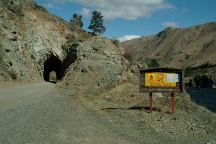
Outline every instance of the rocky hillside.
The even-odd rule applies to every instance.
[[[138,61],[141,63],[147,63],[149,67],[156,67],[154,66],[181,68],[186,69],[186,73],[190,76],[194,76],[199,73],[205,74],[206,73],[214,78],[216,77],[215,73],[216,71],[216,23],[207,23],[207,24],[195,26],[193,27],[182,29],[167,28],[161,32],[157,34],[152,36],[139,38],[124,42],[122,44],[129,56],[133,58],[133,60]]]
[[[63,83],[63,85],[67,86],[72,87],[78,91],[83,93],[78,95],[82,95],[84,92],[88,92],[88,94],[93,94],[95,95],[104,90],[113,88],[114,87],[125,82],[136,79],[136,76],[131,72],[134,68],[129,63],[123,56],[124,52],[122,48],[116,46],[109,40],[105,38],[97,37],[93,37],[79,44],[75,48],[77,52],[77,60],[72,64],[71,64],[66,73]],[[74,43],[70,43],[65,47],[73,47]]]
[[[20,4],[20,0],[0,0],[0,7],[1,11],[0,16],[0,65],[0,79],[5,80],[13,79],[16,80],[41,80],[43,75],[43,62],[47,59],[52,55],[54,55],[63,61],[63,53],[62,46],[66,41],[66,36],[71,32],[69,28],[66,23],[62,20],[54,16],[47,13],[45,9],[36,5],[30,0],[22,0]]]
[[[42,7],[37,5],[31,0],[1,0],[0,3],[0,69],[0,81],[18,80],[31,81],[42,81],[48,79],[50,71],[56,71],[58,79],[61,80],[64,85],[71,86],[79,86],[84,88],[97,86],[100,87],[110,85],[121,81],[122,77],[126,78],[132,75],[129,69],[130,67],[128,61],[123,56],[123,49],[116,47],[109,39],[93,36],[88,33],[49,13]]]

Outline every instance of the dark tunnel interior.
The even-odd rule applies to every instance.
[[[63,62],[56,56],[52,54],[44,63],[44,71],[43,76],[45,81],[49,82],[53,82],[51,81],[50,80],[50,73],[54,71],[56,75],[56,80],[55,84],[58,80],[60,80],[64,77],[67,72],[67,70],[71,64],[73,64],[77,59],[77,48],[76,50],[77,45],[75,44],[65,50],[66,55],[65,60],[64,58]]]
[[[44,70],[43,77],[44,75],[44,80],[48,82],[50,81],[49,78],[50,72],[55,71],[56,73],[56,79],[59,80],[62,78],[62,64],[61,60],[57,57],[53,55],[49,57],[44,63]]]

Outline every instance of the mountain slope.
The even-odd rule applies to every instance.
[[[155,35],[147,37],[144,37],[123,42],[122,44],[126,51],[135,61],[139,61],[141,63],[145,62],[151,67],[154,63],[158,63],[162,67],[187,68],[187,70],[198,70],[197,73],[201,72],[202,74],[207,72],[213,74],[212,71],[216,71],[216,23],[208,23],[206,24],[200,25],[188,28],[183,29],[179,29],[168,28],[161,32]]]

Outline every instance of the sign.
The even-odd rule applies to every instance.
[[[150,73],[145,73],[145,86],[150,87],[176,87],[176,82],[178,82],[178,74],[163,73],[161,72],[154,72]]]
[[[183,85],[184,87],[183,78],[183,71],[179,69],[163,68],[158,68],[154,69],[146,69],[140,70],[140,82],[139,89],[140,93],[149,93],[150,99],[149,97],[150,102],[149,106],[150,110],[151,113],[153,109],[152,106],[152,93],[155,92],[167,92],[171,93],[170,104],[171,113],[174,113],[174,92],[183,92]]]
[[[183,71],[179,69],[165,68],[156,68],[154,69],[144,69],[140,70],[140,93],[157,92],[183,92]]]

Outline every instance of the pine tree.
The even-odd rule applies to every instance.
[[[88,28],[92,30],[94,34],[96,33],[100,34],[105,32],[106,29],[103,24],[104,24],[103,17],[100,11],[95,10],[93,11],[92,12],[92,16],[89,27]]]
[[[83,15],[79,15],[75,13],[73,16],[73,17],[70,21],[72,25],[75,25],[81,28],[83,27],[82,16]]]

